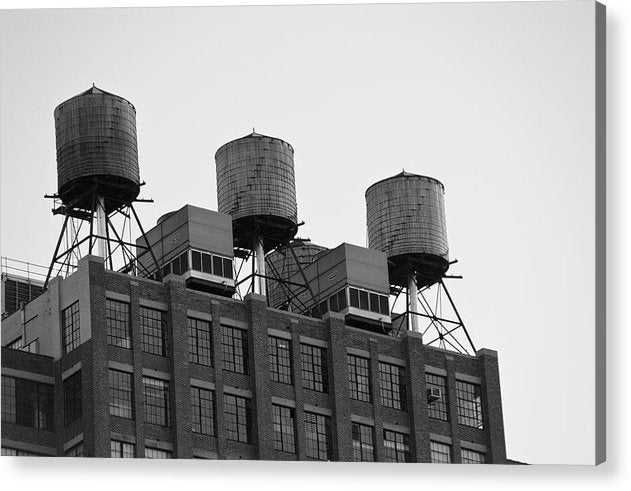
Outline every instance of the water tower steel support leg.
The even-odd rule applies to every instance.
[[[46,279],[44,283],[44,289],[46,289],[53,269],[56,262],[60,246],[64,236],[68,220],[69,220],[69,215],[66,213],[64,222],[58,240],[49,269],[47,275]]]
[[[440,284],[444,290],[451,305],[457,317],[472,348],[474,353],[476,352],[476,349],[460,316],[455,304],[452,299],[450,294],[443,281],[441,279]]]
[[[96,196],[97,204],[96,208],[97,228],[97,234],[98,238],[97,243],[97,247],[98,255],[103,258],[107,258],[107,250],[106,237],[105,239],[107,233],[106,228],[106,218],[104,198],[103,196]]]
[[[163,277],[162,276],[162,272],[159,266],[157,259],[149,242],[143,227],[133,206],[133,204],[130,204],[129,207],[131,209],[136,222],[140,230],[146,246],[150,253],[155,265],[156,269],[156,273],[158,281],[162,281]]]
[[[256,261],[257,278],[258,288],[258,293],[263,296],[266,296],[266,285],[265,256],[262,237],[258,237],[255,239]]]
[[[419,310],[418,299],[418,290],[417,286],[414,272],[410,272],[408,276],[408,285],[409,307],[411,323],[410,329],[414,332],[420,332],[418,314]]]

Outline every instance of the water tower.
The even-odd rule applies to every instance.
[[[137,201],[151,201],[137,199],[141,185],[139,173],[136,128],[136,110],[128,100],[94,87],[60,104],[54,109],[57,157],[58,191],[55,195],[46,196],[55,200],[53,213],[65,216],[64,222],[47,277],[46,284],[55,271],[69,273],[83,253],[97,254],[105,259],[106,266],[114,270],[114,258],[122,260],[121,270],[133,272],[138,266],[134,252],[136,246],[131,239],[131,217],[145,235],[132,204]],[[153,255],[149,247],[144,253]],[[125,233],[129,233],[130,238],[126,240]]]
[[[389,281],[396,298],[404,291],[407,300],[405,313],[399,320],[404,320],[410,330],[423,333],[426,344],[438,343],[442,347],[451,347],[460,350],[468,351],[455,335],[457,330],[462,330],[471,346],[475,350],[458,312],[444,283],[443,279],[453,277],[445,275],[450,265],[446,226],[443,184],[435,178],[404,172],[371,185],[366,191],[368,247],[387,253]],[[454,318],[449,320],[442,313],[442,300],[444,294]],[[433,289],[436,294],[436,301],[428,301],[428,295]],[[427,334],[431,330],[437,333],[436,339],[429,340]],[[428,326],[422,329],[423,318],[428,319]]]
[[[294,150],[290,144],[280,139],[254,133],[225,144],[218,149],[215,155],[218,201],[218,211],[232,216],[235,256],[246,258],[253,254],[253,288],[258,294],[266,295],[266,271],[265,254],[273,249],[287,245],[296,234],[298,229],[294,166]]]
[[[271,307],[284,309],[290,307],[293,296],[293,290],[288,282],[307,266],[313,262],[315,258],[319,253],[327,250],[327,248],[313,243],[307,239],[296,238],[291,240],[287,246],[280,247],[268,254],[266,258],[266,268],[270,275],[281,280],[272,283],[268,289],[268,302]]]

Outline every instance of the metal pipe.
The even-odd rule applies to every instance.
[[[416,332],[420,332],[418,315],[419,309],[418,294],[418,290],[416,282],[415,273],[411,271],[408,275],[408,296],[410,316],[411,320],[410,325],[410,330]]]
[[[255,257],[256,265],[257,281],[254,283],[258,284],[258,293],[261,295],[266,296],[266,271],[265,258],[263,244],[263,238],[258,236],[255,240]]]
[[[97,245],[98,255],[103,258],[107,258],[107,251],[106,236],[107,232],[106,227],[106,219],[104,197],[102,196],[97,196],[96,216],[97,222]]]

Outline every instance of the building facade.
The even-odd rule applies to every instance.
[[[72,276],[53,278],[45,292],[2,321],[2,454],[60,456],[403,462],[508,463],[506,457],[497,353],[483,348],[471,356],[423,345],[420,334],[408,331],[397,337],[348,325],[343,314],[329,310],[320,319],[268,307],[264,296],[252,293],[241,300],[188,288],[182,275],[170,274],[161,282],[106,270],[101,257],[85,256]],[[36,344],[36,353],[18,348]]]

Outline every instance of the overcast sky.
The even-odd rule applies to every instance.
[[[465,278],[451,283],[451,291],[476,346],[499,351],[508,458],[534,463],[594,463],[594,3],[574,2],[283,7],[5,11],[0,13],[0,97],[1,255],[48,265],[61,227],[61,217],[53,217],[44,194],[57,191],[53,107],[93,85],[127,98],[136,106],[141,179],[147,181],[141,195],[156,202],[136,206],[147,229],[158,217],[187,203],[217,209],[214,152],[224,143],[253,131],[282,138],[294,146],[299,219],[307,222],[298,234],[330,248],[344,242],[366,246],[365,191],[370,184],[404,170],[436,177],[444,183],[450,256],[460,261],[451,271]]]

